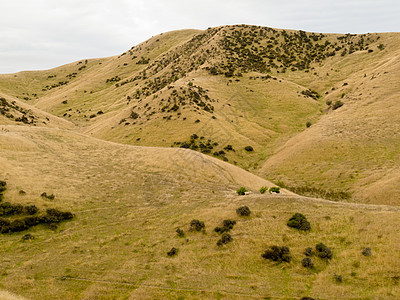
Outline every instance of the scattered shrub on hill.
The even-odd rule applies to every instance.
[[[262,254],[262,257],[273,261],[282,262],[290,262],[291,260],[290,250],[288,247],[284,246],[280,247],[281,246],[271,246],[269,250],[266,250],[264,254]]]
[[[19,193],[19,195],[26,195],[26,192],[24,190],[20,190]]]
[[[341,283],[343,282],[343,278],[342,275],[340,275],[334,274],[334,278],[336,282]]]
[[[25,234],[21,239],[23,241],[33,240],[34,238],[34,236],[32,234],[28,233],[29,234]]]
[[[245,187],[241,187],[236,191],[238,195],[245,195],[246,191],[247,193],[248,191]]]
[[[280,187],[271,187],[269,190],[270,193],[280,193]]]
[[[0,204],[0,216],[9,216],[21,214],[23,210],[23,206],[20,204],[18,204],[14,205],[8,202],[5,202]]]
[[[27,205],[29,206],[25,206],[24,209],[25,210],[27,214],[32,215],[36,214],[39,210],[35,205]]]
[[[313,124],[309,121],[306,122],[306,127],[308,128]]]
[[[333,254],[330,248],[329,248],[322,243],[320,243],[316,245],[317,256],[324,259],[332,259],[333,255]]]
[[[300,213],[295,213],[289,220],[287,223],[287,226],[298,229],[299,230],[307,231],[311,230],[311,226],[304,215]]]
[[[305,256],[312,256],[313,254],[313,249],[311,247],[307,247],[304,252]]]
[[[190,231],[203,231],[205,230],[205,226],[204,222],[200,221],[196,219],[193,219],[190,223]]]
[[[177,236],[182,238],[185,237],[185,234],[183,230],[179,228],[176,229]]]
[[[333,104],[333,107],[332,105],[333,110],[335,110],[343,106],[344,105],[342,101],[338,100]]]
[[[372,255],[371,249],[372,248],[368,247],[366,248],[362,251],[362,255],[367,256],[367,257]]]
[[[268,191],[268,187],[264,186],[262,186],[259,191],[262,195],[263,194]]]
[[[233,228],[237,221],[228,219],[223,221],[223,226],[221,227],[215,227],[214,231],[218,233],[218,234],[222,234],[226,232],[228,232]]]
[[[255,151],[254,150],[252,146],[251,146],[246,146],[244,149],[249,152]]]
[[[240,216],[250,216],[251,212],[248,206],[242,206],[236,209],[236,213]]]
[[[386,49],[385,48],[384,44],[380,43],[382,44],[379,44],[377,48],[382,51],[382,50]]]
[[[307,257],[303,259],[302,262],[302,266],[306,268],[313,268],[314,265],[311,259],[312,258]]]
[[[314,298],[310,297],[303,297],[299,300],[316,300]]]
[[[41,195],[41,197],[46,198],[50,200],[54,200],[55,199],[55,195],[53,194],[48,195],[46,192],[43,192]]]
[[[170,257],[176,256],[178,253],[178,249],[173,247],[170,251],[167,252],[167,255]]]
[[[230,234],[225,232],[225,233],[222,234],[221,238],[217,241],[217,245],[220,246],[226,245],[227,244],[233,240],[232,236]]]
[[[1,181],[0,179],[0,201],[2,201],[4,196],[3,195],[4,191],[8,188],[6,187],[7,185],[6,181]]]

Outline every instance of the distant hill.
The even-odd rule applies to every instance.
[[[369,203],[399,204],[399,146],[397,117],[399,89],[398,59],[400,48],[400,37],[399,33],[345,34],[323,34],[245,25],[212,27],[204,31],[186,30],[165,33],[154,37],[117,56],[100,59],[83,60],[51,70],[0,75],[0,91],[8,103],[15,100],[57,117],[57,126],[67,128],[109,141],[140,146],[180,147],[193,149],[229,162],[303,194],[339,200]],[[19,117],[30,114],[14,112],[15,119],[0,115],[1,124],[25,124]],[[38,117],[37,126],[52,126],[53,122]],[[59,118],[66,120],[62,125]]]

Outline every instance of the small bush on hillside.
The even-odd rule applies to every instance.
[[[249,152],[255,151],[254,150],[252,146],[251,146],[246,146],[244,149]]]
[[[273,261],[282,262],[289,262],[291,261],[291,257],[289,248],[285,246],[279,247],[281,246],[271,246],[269,250],[266,250],[264,254],[262,254],[262,257]]]
[[[172,249],[171,247],[171,250],[167,252],[167,255],[170,257],[176,256],[178,253],[178,249],[173,247]]]
[[[362,255],[367,256],[367,257],[372,255],[371,249],[372,248],[368,247],[366,248],[362,251]]]
[[[313,124],[309,121],[306,122],[306,127],[308,128]]]
[[[0,204],[0,216],[9,216],[21,214],[23,210],[23,206],[20,204],[18,204],[14,205],[8,202],[5,202]]]
[[[236,209],[236,213],[240,216],[250,216],[251,212],[249,208],[250,207],[245,206],[241,206],[243,207],[240,207]]]
[[[333,104],[333,107],[332,105],[333,110],[335,110],[339,108],[344,105],[342,101],[338,100]]]
[[[185,234],[183,230],[179,228],[176,229],[177,236],[182,238],[185,237]]]
[[[29,234],[25,234],[21,239],[23,241],[33,240],[34,238],[34,236],[32,234],[28,233]]]
[[[334,274],[334,278],[336,282],[341,283],[343,282],[343,278],[342,275],[340,275]]]
[[[289,220],[286,225],[292,228],[295,228],[299,230],[308,231],[311,229],[311,226],[304,215],[300,213],[295,213]]]
[[[316,245],[317,256],[324,259],[332,259],[333,255],[333,254],[330,248],[329,248],[322,243],[320,243]]]
[[[41,197],[46,198],[50,200],[54,200],[55,199],[55,195],[53,194],[48,195],[46,192],[43,192],[41,195]]]
[[[6,189],[7,184],[6,181],[1,181],[0,179],[0,193],[4,192]]]
[[[247,193],[248,191],[245,187],[241,187],[236,191],[238,195],[245,195],[246,191]]]
[[[280,187],[271,187],[269,190],[270,193],[280,193]]]
[[[219,234],[224,234],[222,233],[228,232],[233,228],[237,221],[228,219],[223,221],[223,226],[221,227],[217,227],[213,230]]]
[[[311,259],[312,258],[307,257],[303,259],[302,262],[302,266],[306,268],[313,268],[314,265]]]
[[[268,191],[268,187],[264,186],[260,188],[259,192],[262,194],[263,194]]]
[[[27,213],[30,215],[32,215],[36,214],[39,210],[35,205],[27,205],[29,206],[25,206],[24,209],[26,212]]]
[[[222,246],[226,244],[227,244],[233,240],[232,236],[228,233],[223,233],[221,237],[217,242],[218,247],[219,246]]]
[[[200,221],[196,219],[193,219],[190,223],[190,231],[198,231],[198,232],[203,230],[203,231],[205,230],[205,226],[204,222]]]
[[[313,254],[313,249],[311,247],[307,247],[304,252],[305,255],[308,256],[312,256]]]

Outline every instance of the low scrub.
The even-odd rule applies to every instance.
[[[205,231],[205,226],[204,222],[200,221],[196,219],[193,219],[190,223],[190,231],[195,231],[199,232],[201,231]]]
[[[316,248],[316,255],[321,258],[324,259],[332,259],[333,255],[333,253],[330,248],[326,246],[322,243],[318,243],[320,244],[317,244],[315,248]]]
[[[245,195],[246,191],[247,193],[248,191],[245,187],[241,187],[236,191],[238,195]]]
[[[217,243],[218,246],[222,246],[227,244],[231,242],[232,240],[233,242],[233,240],[232,236],[228,233],[223,233],[221,237],[217,242]]]
[[[290,262],[292,257],[291,257],[289,248],[285,246],[271,246],[269,250],[266,250],[264,254],[262,254],[262,258],[278,262]]]
[[[236,209],[236,213],[240,216],[250,216],[251,212],[248,206],[242,206]]]
[[[308,231],[311,230],[311,226],[304,215],[300,213],[295,213],[289,220],[287,223],[287,226],[300,230],[304,231]]]
[[[219,234],[224,234],[222,233],[228,232],[233,228],[237,221],[228,219],[223,221],[223,226],[221,227],[217,227],[213,230]]]

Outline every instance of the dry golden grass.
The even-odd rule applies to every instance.
[[[400,210],[396,207],[338,203],[289,195],[259,195],[256,190],[262,185],[271,184],[234,166],[189,150],[136,147],[116,144],[61,130],[18,126],[0,126],[0,176],[9,183],[5,198],[13,203],[36,204],[42,209],[54,207],[72,211],[76,216],[74,220],[63,224],[55,231],[39,226],[28,231],[36,237],[32,242],[21,242],[24,233],[1,235],[0,250],[3,268],[1,287],[31,299],[49,299],[70,298],[90,299],[215,298],[295,298],[306,295],[321,299],[335,298],[376,298],[395,299],[400,291],[398,281],[400,262],[398,255]],[[312,247],[321,241],[333,249],[334,259],[328,263],[314,257],[315,269],[309,271],[300,266],[305,247]],[[270,245],[289,245],[293,258],[291,263],[276,264],[262,259],[261,255]],[[232,232],[233,242],[222,248],[215,246],[219,237],[212,229],[228,218],[238,221]],[[287,219],[296,211],[306,215],[312,226],[312,232],[302,233],[286,226]],[[206,234],[188,232],[191,219],[203,220],[206,225]],[[234,211],[241,205],[248,205],[253,212],[250,218],[239,218]],[[248,196],[236,196],[235,189],[242,185],[251,188],[254,193]],[[44,191],[57,195],[54,201],[44,200],[39,195]],[[177,257],[169,258],[166,254],[173,247],[180,248]],[[363,257],[360,251],[369,246],[374,254],[370,257]],[[178,226],[186,232],[186,238],[177,238],[175,231]],[[344,283],[336,283],[333,274],[343,275]],[[19,195],[20,188],[28,193],[23,196]]]

